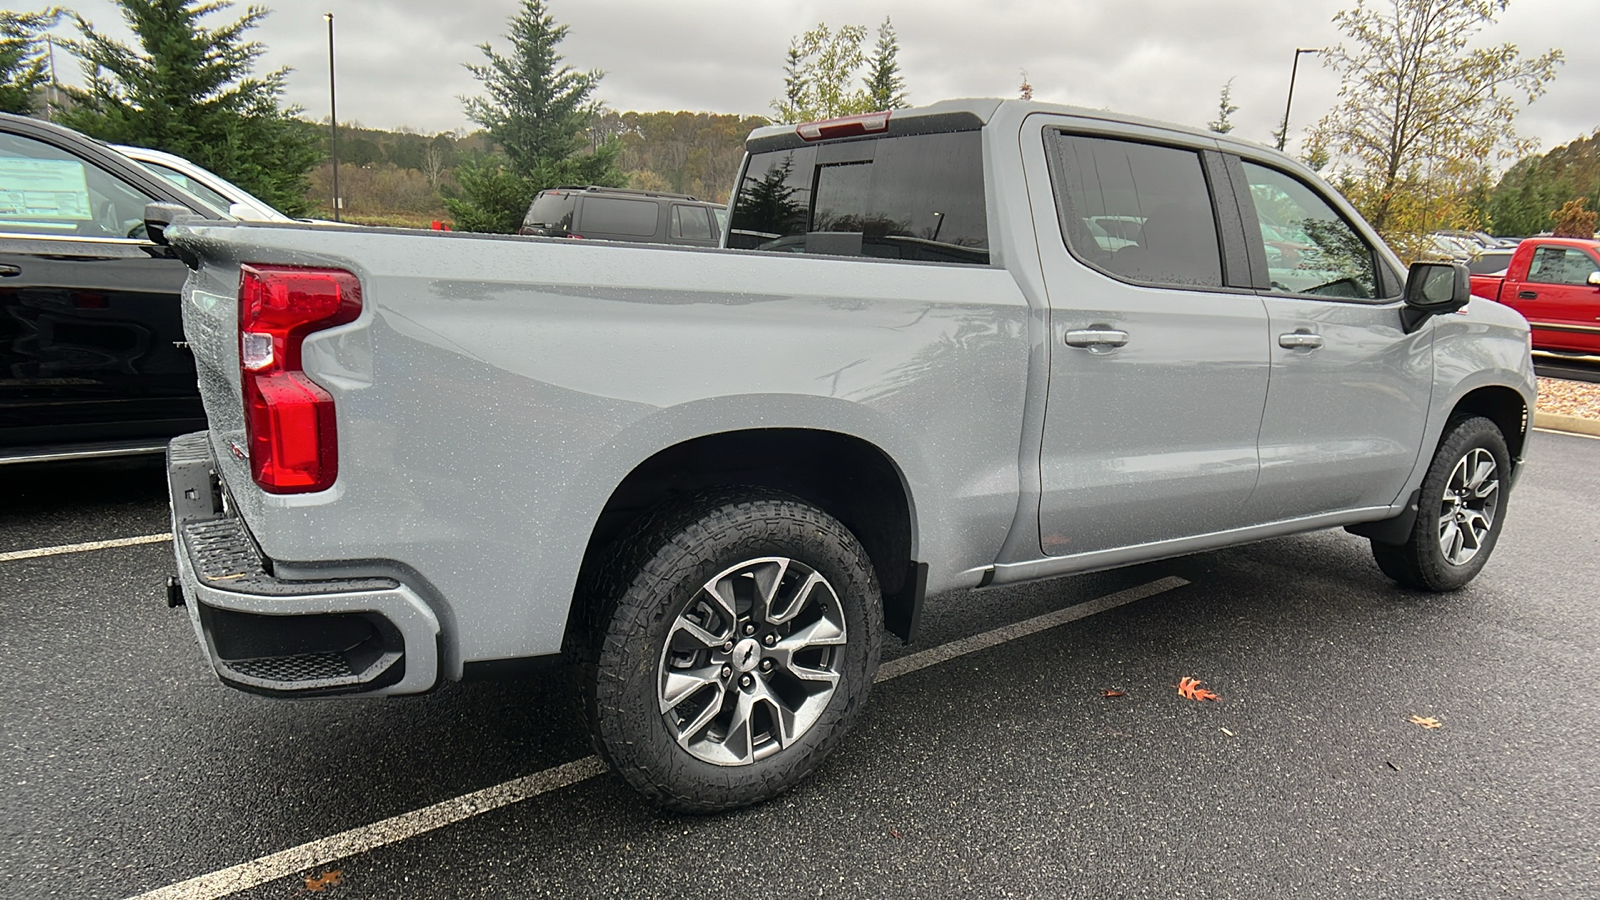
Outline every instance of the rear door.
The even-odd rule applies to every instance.
[[[1588,280],[1593,273],[1600,272],[1600,262],[1593,248],[1550,243],[1534,248],[1526,280],[1507,284],[1502,299],[1523,314],[1533,327],[1533,339],[1535,348],[1600,354],[1600,286],[1591,285]]]
[[[0,457],[47,445],[99,444],[158,445],[168,436],[205,426],[196,391],[193,362],[183,342],[178,296],[188,269],[143,236],[144,204],[169,198],[43,132],[34,133],[8,122],[0,133]]]
[[[1050,309],[1050,378],[1042,446],[1040,528],[1042,550],[1049,555],[1071,555],[1226,531],[1249,524],[1245,511],[1258,477],[1257,439],[1268,386],[1267,317],[1242,255],[1239,216],[1214,141],[1135,127],[1034,115],[1023,140],[1043,140],[1056,209],[1035,210],[1034,218]],[[1218,193],[1229,200],[1220,208],[1212,201]]]

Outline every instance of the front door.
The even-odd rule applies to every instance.
[[[1529,321],[1533,328],[1534,347],[1544,349],[1600,354],[1600,287],[1590,283],[1589,278],[1600,270],[1600,261],[1592,248],[1549,244],[1536,247],[1524,282],[1506,283],[1502,296]]]
[[[1267,317],[1259,296],[1234,284],[1248,273],[1222,252],[1221,233],[1239,223],[1214,207],[1212,183],[1222,176],[1217,154],[1200,138],[1189,146],[1147,138],[1136,128],[1125,133],[1076,133],[1068,120],[1043,130],[1056,208],[1034,211],[1049,306],[1050,376],[1042,444],[1040,530],[1042,549],[1048,555],[1073,555],[1218,532],[1247,525],[1245,510],[1258,476],[1257,438],[1267,391]]]
[[[1270,321],[1271,380],[1260,438],[1261,476],[1250,504],[1250,517],[1263,523],[1389,505],[1395,501],[1415,463],[1427,420],[1433,376],[1431,326],[1407,334],[1400,319],[1400,282],[1358,230],[1310,185],[1284,172],[1245,160],[1234,172],[1242,172],[1241,206],[1258,227],[1246,227],[1258,265],[1263,259],[1268,277],[1263,295]]]

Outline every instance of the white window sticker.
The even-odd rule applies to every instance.
[[[91,220],[92,216],[84,165],[78,161],[0,157],[0,220]]]

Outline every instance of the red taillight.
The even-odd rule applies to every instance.
[[[796,128],[796,132],[804,141],[813,141],[856,136],[887,131],[890,114],[889,110],[800,124]]]
[[[317,331],[353,321],[361,311],[360,284],[353,274],[341,270],[242,265],[239,296],[240,354],[246,433],[252,476],[261,487],[270,493],[306,493],[330,488],[337,476],[337,440],[333,398],[301,370],[301,349],[304,338]]]

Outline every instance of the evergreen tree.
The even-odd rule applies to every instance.
[[[41,49],[39,35],[57,21],[62,12],[52,8],[40,13],[21,13],[0,10],[0,111],[24,115],[32,114],[36,108],[38,90],[49,82],[47,51]]]
[[[1207,123],[1210,131],[1224,135],[1232,130],[1233,126],[1229,120],[1232,114],[1238,110],[1238,106],[1231,104],[1231,87],[1234,79],[1230,78],[1228,82],[1222,87],[1219,100],[1219,119]]]
[[[887,110],[904,108],[909,105],[904,83],[896,58],[899,50],[896,34],[887,15],[878,30],[878,39],[872,56],[868,62],[868,74],[865,80],[868,102],[873,110]]]
[[[595,146],[585,132],[599,105],[589,100],[603,75],[600,71],[579,72],[566,65],[556,48],[569,29],[556,23],[543,0],[523,0],[521,12],[510,19],[510,56],[501,56],[487,43],[479,46],[488,63],[466,66],[483,84],[486,96],[465,99],[467,117],[484,127],[501,155],[458,170],[463,196],[445,200],[461,230],[515,233],[530,202],[540,190],[562,184],[593,184],[619,187],[626,180],[615,164],[621,145],[612,138]]]
[[[125,20],[140,44],[137,50],[107,37],[81,16],[76,17],[82,39],[64,43],[82,60],[87,88],[66,90],[74,105],[57,117],[59,122],[102,140],[167,151],[186,158],[234,182],[288,214],[297,216],[308,209],[306,172],[319,160],[315,127],[297,118],[298,109],[279,106],[287,68],[254,78],[250,70],[265,48],[243,36],[268,13],[264,8],[249,6],[242,18],[217,28],[203,27],[200,19],[233,6],[229,0],[117,0]]]

